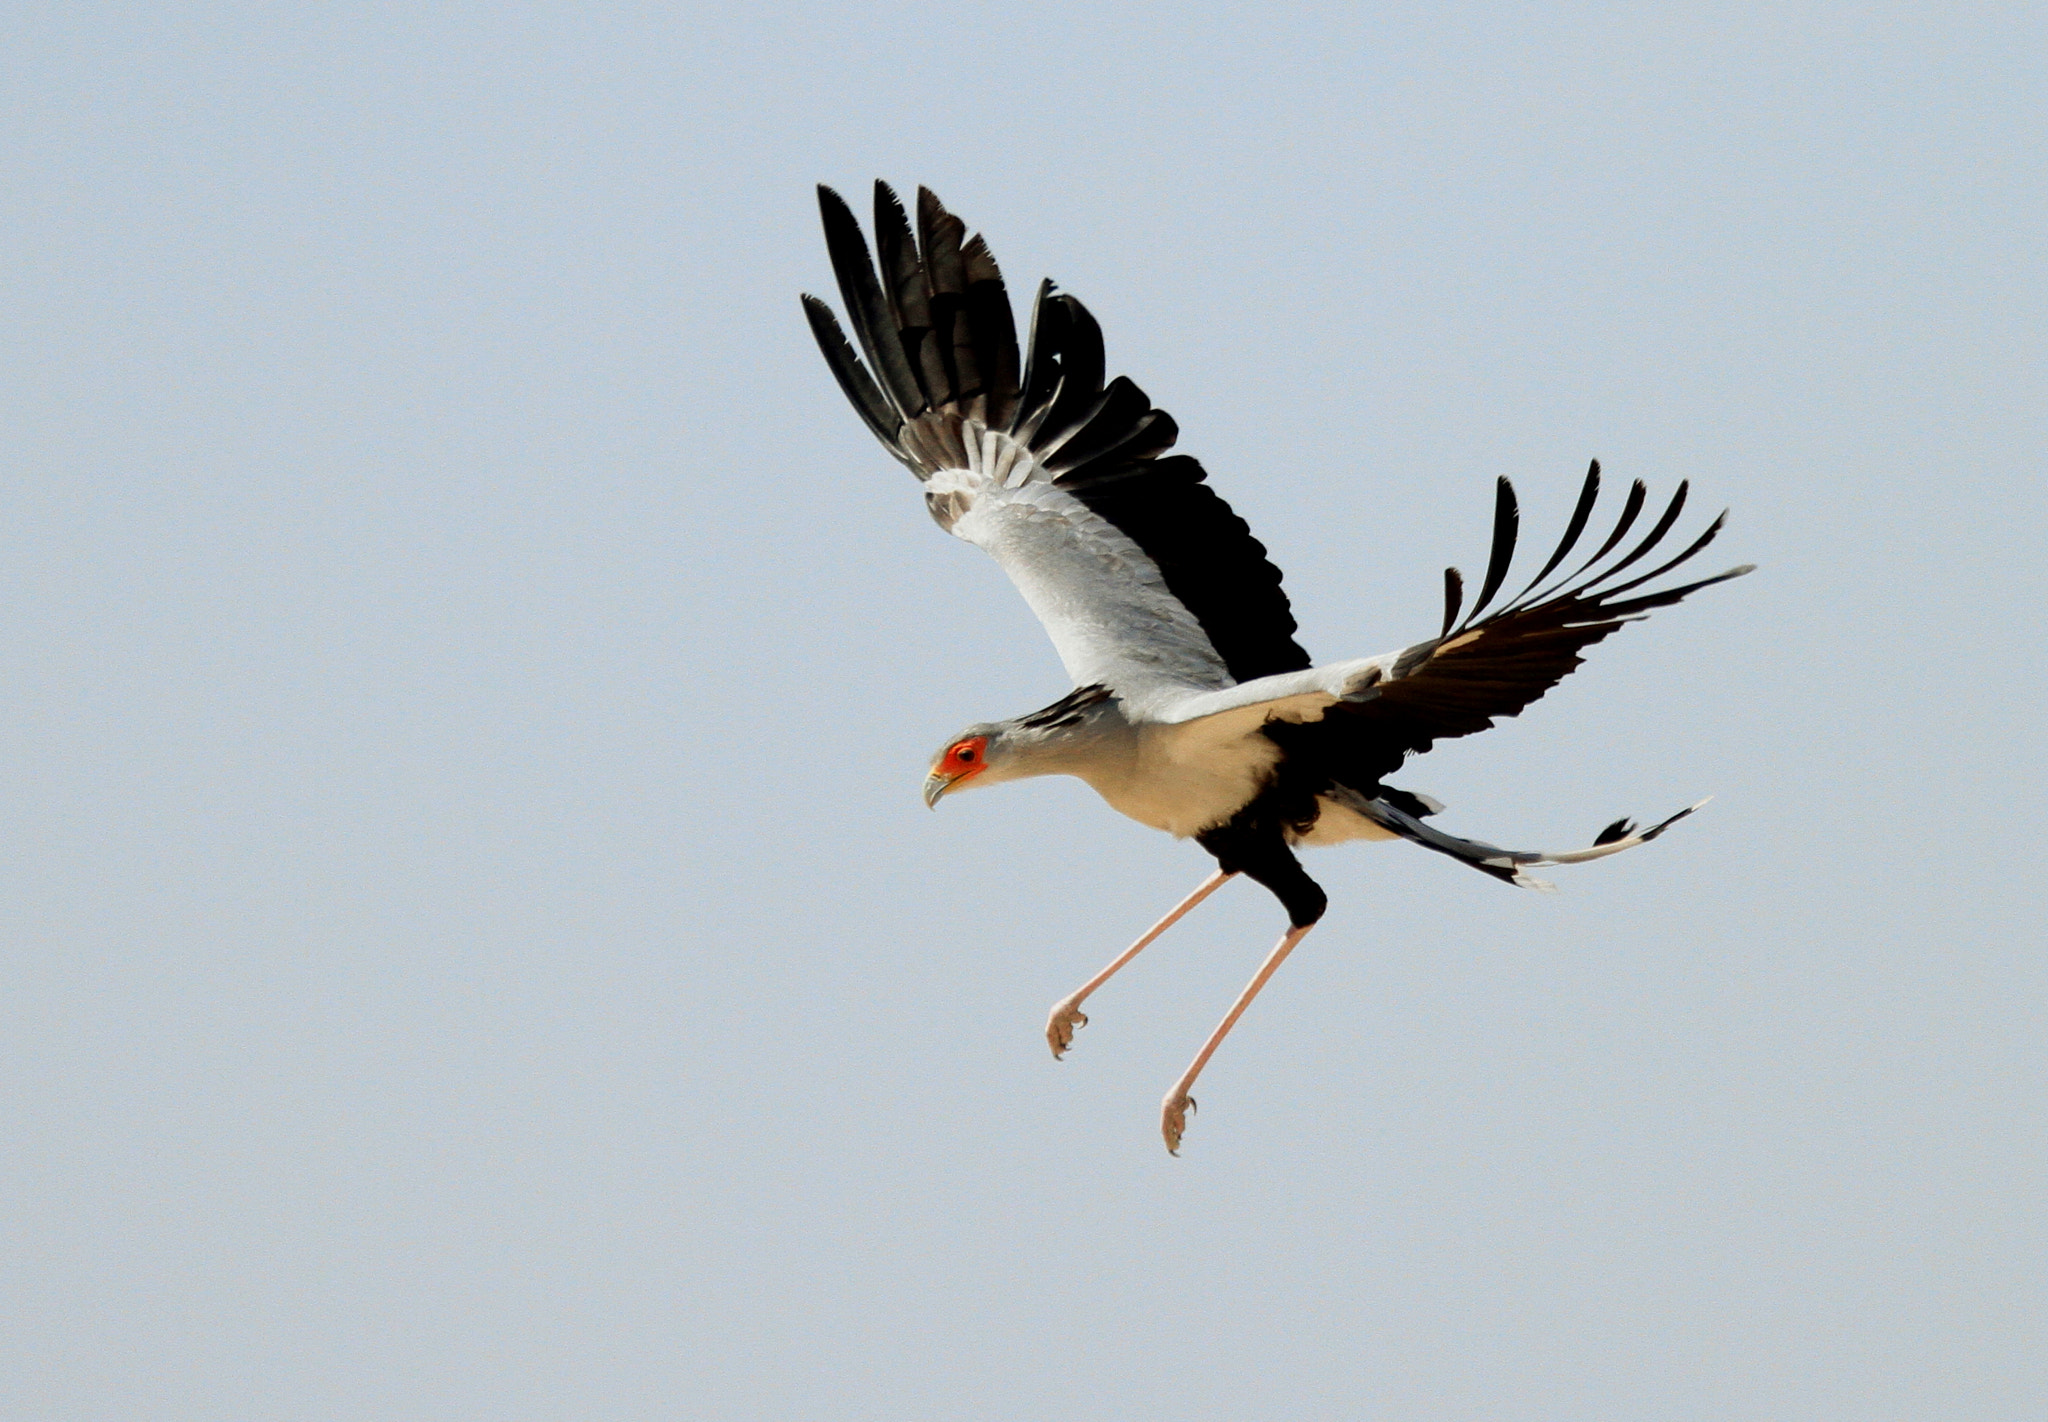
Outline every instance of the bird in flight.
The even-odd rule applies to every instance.
[[[828,250],[857,350],[823,300],[802,297],[812,331],[849,401],[885,448],[917,476],[933,520],[997,560],[1044,626],[1076,689],[1037,712],[969,726],[943,745],[924,780],[924,799],[1038,775],[1076,775],[1125,816],[1201,845],[1217,870],[1123,953],[1052,1009],[1045,1034],[1056,1058],[1070,1047],[1087,999],[1158,936],[1238,873],[1275,894],[1290,926],[1164,1099],[1160,1126],[1169,1152],[1178,1153],[1197,1076],[1266,982],[1324,914],[1328,897],[1303,869],[1294,850],[1355,840],[1405,840],[1516,886],[1550,889],[1530,868],[1598,859],[1653,840],[1698,805],[1644,828],[1619,819],[1576,852],[1517,851],[1449,834],[1428,822],[1443,806],[1385,781],[1410,757],[1519,713],[1581,663],[1581,651],[1654,609],[1751,570],[1750,564],[1679,586],[1647,587],[1703,550],[1723,526],[1725,512],[1675,555],[1639,572],[1679,522],[1688,494],[1683,482],[1640,539],[1627,541],[1646,509],[1647,488],[1637,480],[1592,555],[1572,563],[1601,495],[1599,464],[1592,464],[1556,549],[1520,590],[1499,603],[1518,539],[1519,508],[1510,482],[1498,480],[1489,566],[1468,611],[1460,572],[1447,568],[1439,633],[1379,656],[1318,664],[1300,647],[1279,571],[1191,456],[1171,454],[1179,427],[1126,376],[1107,380],[1100,327],[1078,300],[1042,282],[1021,362],[1013,311],[991,249],[927,189],[918,190],[916,234],[896,193],[876,183],[872,255],[853,212],[833,189],[818,189]]]

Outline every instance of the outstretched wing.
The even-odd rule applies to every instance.
[[[876,183],[874,256],[845,202],[828,187],[819,190],[827,242],[858,352],[824,302],[806,294],[803,304],[824,356],[868,428],[924,483],[927,505],[938,524],[995,556],[1041,620],[1076,684],[1107,684],[1138,714],[1146,705],[1309,666],[1276,570],[1245,524],[1206,484],[1202,467],[1189,456],[1165,456],[1178,437],[1175,422],[1124,376],[1105,383],[1100,329],[1081,303],[1044,282],[1038,293],[1027,356],[1020,364],[1010,303],[990,249],[927,190],[919,189],[917,234],[892,189]]]
[[[1521,593],[1483,617],[1508,575],[1520,526],[1513,486],[1504,478],[1498,482],[1492,555],[1479,598],[1462,620],[1463,579],[1456,569],[1446,570],[1446,612],[1439,636],[1380,657],[1335,663],[1178,699],[1155,717],[1168,724],[1185,725],[1189,740],[1227,740],[1262,727],[1288,747],[1312,751],[1338,782],[1364,789],[1399,768],[1406,755],[1428,751],[1435,741],[1477,733],[1533,703],[1581,663],[1580,653],[1626,624],[1703,588],[1753,571],[1747,564],[1702,580],[1647,593],[1635,591],[1692,559],[1716,537],[1726,518],[1725,512],[1678,555],[1622,583],[1613,581],[1660,548],[1684,509],[1689,486],[1682,483],[1650,532],[1624,554],[1612,557],[1644,511],[1648,491],[1640,480],[1632,485],[1616,525],[1592,556],[1567,575],[1546,583],[1579,544],[1599,498],[1600,479],[1598,461],[1592,464],[1563,539]]]
[[[1619,557],[1614,556],[1644,511],[1648,491],[1640,480],[1633,482],[1615,526],[1593,554],[1571,572],[1547,582],[1578,545],[1600,496],[1598,461],[1590,466],[1576,508],[1555,551],[1520,593],[1482,617],[1507,578],[1517,539],[1519,514],[1512,485],[1503,477],[1498,483],[1492,555],[1477,601],[1460,619],[1464,583],[1456,568],[1445,570],[1446,610],[1441,634],[1394,655],[1391,668],[1375,684],[1337,702],[1313,732],[1328,751],[1376,779],[1397,769],[1405,755],[1428,751],[1435,741],[1477,733],[1533,703],[1582,663],[1581,652],[1654,609],[1672,605],[1698,590],[1753,571],[1747,563],[1704,579],[1645,593],[1638,590],[1690,561],[1710,544],[1726,522],[1725,511],[1678,554],[1624,581],[1614,581],[1658,551],[1684,511],[1689,487],[1683,481],[1649,532]]]

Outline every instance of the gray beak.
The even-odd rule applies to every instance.
[[[935,809],[938,802],[954,782],[954,778],[935,772],[928,775],[923,788],[923,798],[929,809]]]

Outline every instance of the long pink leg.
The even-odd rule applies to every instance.
[[[1057,1060],[1071,1046],[1074,1031],[1089,1021],[1079,1007],[1090,995],[1181,918],[1232,877],[1232,873],[1219,870],[1103,969],[1080,988],[1052,1007],[1046,1030],[1047,1039]]]
[[[1185,1116],[1196,1105],[1189,1093],[1193,1084],[1227,1034],[1291,952],[1315,925],[1309,924],[1291,928],[1279,942],[1164,1100],[1162,1108],[1162,1130],[1169,1153],[1176,1155],[1185,1127]]]

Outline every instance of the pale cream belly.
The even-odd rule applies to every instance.
[[[1116,773],[1083,775],[1113,808],[1136,821],[1185,839],[1226,822],[1267,786],[1279,757],[1279,747],[1262,736],[1248,736],[1224,748],[1209,747],[1201,759],[1176,754],[1181,748],[1172,732],[1143,736],[1135,762]]]
[[[1185,839],[1226,822],[1264,787],[1244,777],[1187,775],[1167,781],[1153,780],[1134,786],[1096,787],[1113,809],[1145,825]]]

